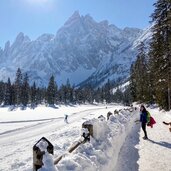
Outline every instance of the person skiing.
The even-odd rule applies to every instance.
[[[141,105],[140,110],[140,120],[142,129],[144,133],[144,135],[143,139],[148,139],[146,128],[146,126],[149,120],[148,113],[148,112],[144,106],[145,105]]]
[[[67,124],[68,122],[68,115],[66,113],[65,116],[64,120]]]

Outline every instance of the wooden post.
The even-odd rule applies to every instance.
[[[102,115],[101,115],[97,118],[101,120],[106,120],[106,118]]]
[[[72,153],[79,145],[83,143],[83,141],[78,141],[77,143],[71,146],[68,150],[69,153]],[[58,162],[65,156],[63,155],[60,156],[54,160],[54,165],[58,164]]]
[[[109,112],[107,114],[107,120],[109,120],[109,118],[112,114],[113,113]]]
[[[119,112],[116,108],[114,111],[114,114],[119,114]]]
[[[58,164],[58,162],[62,159],[63,155],[60,156],[54,160],[54,165]]]
[[[42,137],[33,147],[33,171],[37,171],[39,169],[43,166],[43,161],[42,163],[43,156],[45,153],[45,151],[41,151],[38,146],[37,146],[40,141],[44,141],[48,143],[47,150],[49,153],[53,155],[53,152],[54,148],[52,144],[44,137]]]
[[[93,138],[93,125],[87,122],[85,122],[82,124],[82,128],[87,128],[89,132],[89,133]]]

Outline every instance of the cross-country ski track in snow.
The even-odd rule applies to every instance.
[[[4,132],[0,133],[0,145],[8,144],[9,142],[9,140],[13,142],[22,140],[26,139],[27,141],[29,138],[33,139],[34,137],[38,137],[45,136],[49,133],[50,133],[61,128],[67,127],[68,125],[64,122],[64,118],[62,117],[57,117],[59,118],[54,118],[38,120],[31,120],[26,122],[31,122],[30,123],[38,122],[40,123],[33,124],[20,128],[9,131]],[[71,124],[80,120],[89,115],[91,115],[91,112],[100,110],[101,109],[105,109],[105,107],[101,108],[100,106],[99,108],[91,109],[86,110],[74,113],[73,112],[69,118],[69,124]],[[26,121],[9,121],[8,124],[21,123]],[[5,122],[1,122],[0,125],[7,123]]]

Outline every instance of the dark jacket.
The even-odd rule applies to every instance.
[[[147,112],[141,112],[140,117],[140,122],[145,123],[147,123]]]

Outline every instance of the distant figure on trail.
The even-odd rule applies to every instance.
[[[148,113],[149,113],[144,106],[145,105],[141,105],[140,110],[140,120],[142,128],[143,132],[144,130],[144,135],[143,139],[148,139],[146,128],[146,126],[149,121]]]
[[[64,122],[68,123],[68,115],[66,114],[65,113]]]

